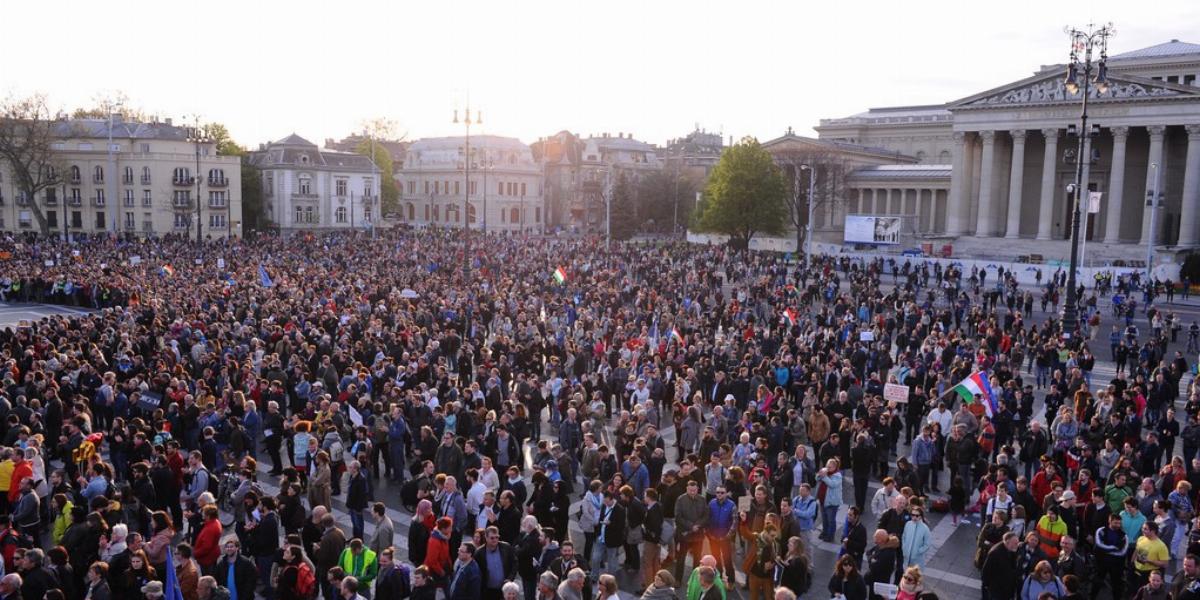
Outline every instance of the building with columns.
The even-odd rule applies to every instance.
[[[1065,90],[1066,65],[1043,66],[1030,77],[941,105],[875,109],[845,118],[822,120],[817,128],[819,139],[884,148],[911,156],[916,164],[859,168],[847,176],[845,205],[849,214],[913,214],[919,235],[957,239],[969,243],[990,240],[1028,240],[1021,248],[1056,249],[1067,245],[1048,243],[1069,237],[1071,204],[1066,185],[1075,182],[1078,160],[1083,159],[1083,179],[1088,190],[1101,193],[1098,213],[1088,214],[1083,236],[1111,258],[1143,256],[1152,220],[1146,194],[1158,187],[1162,200],[1156,216],[1156,243],[1185,250],[1200,244],[1200,44],[1173,41],[1108,57],[1109,87],[1102,93],[1093,86],[1089,100],[1089,126],[1095,126],[1088,148],[1079,149],[1078,127],[1081,98]]]

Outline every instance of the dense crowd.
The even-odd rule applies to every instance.
[[[307,235],[197,244],[181,240],[7,241],[0,267],[0,293],[6,301],[55,303],[94,309],[87,315],[54,317],[0,332],[0,562],[0,599],[175,600],[314,599],[617,600],[618,586],[651,599],[724,600],[729,593],[781,600],[829,595],[849,600],[931,597],[937,583],[923,572],[935,549],[927,513],[980,522],[976,560],[984,600],[1098,597],[1189,600],[1200,597],[1200,529],[1194,509],[1200,484],[1200,395],[1191,393],[1189,361],[1169,348],[1179,320],[1147,303],[1148,331],[1113,321],[1114,380],[1093,382],[1094,354],[1060,335],[1053,315],[1036,322],[1033,291],[1017,285],[1012,273],[821,257],[809,268],[778,255],[670,242],[614,243],[588,238],[526,238],[471,235],[430,229],[365,236]],[[1095,296],[1117,289],[1109,283],[1083,297],[1092,341],[1103,319]],[[996,400],[955,393],[955,385],[981,371]],[[1043,313],[1056,307],[1065,279],[1056,274],[1038,288]],[[812,554],[824,543],[839,554],[832,573],[815,573]],[[402,506],[409,530],[402,546],[389,512]],[[887,383],[908,385],[906,396],[883,400]]]

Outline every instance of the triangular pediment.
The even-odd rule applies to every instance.
[[[1077,104],[1080,99],[1079,93],[1071,94],[1067,92],[1064,83],[1066,71],[1065,67],[1039,73],[1029,78],[952,102],[947,107],[952,110],[1030,105],[1065,104]],[[1089,87],[1089,100],[1100,102],[1111,101],[1133,101],[1151,99],[1184,98],[1200,98],[1200,88],[1170,83],[1124,74],[1109,73],[1109,87],[1103,94],[1094,86]]]

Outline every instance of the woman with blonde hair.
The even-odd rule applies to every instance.
[[[901,579],[897,593],[896,600],[914,600],[920,596],[923,592],[922,581],[922,575],[919,567],[915,566],[911,566],[906,569]]]

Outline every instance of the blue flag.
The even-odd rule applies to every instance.
[[[177,577],[176,568],[173,559],[171,544],[167,544],[166,549],[166,574],[164,586],[164,596],[163,600],[183,600],[183,598]]]
[[[273,287],[273,283],[271,279],[264,266],[260,263],[258,270],[258,274],[260,278],[260,284],[264,287]]]

